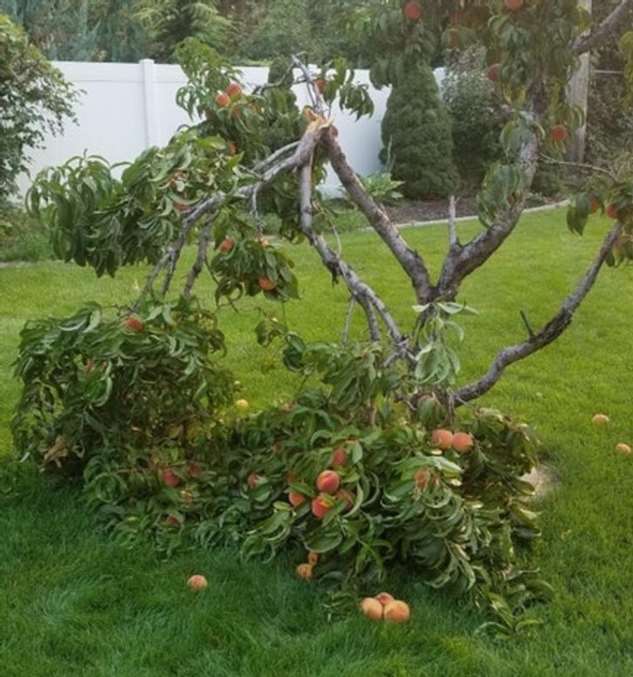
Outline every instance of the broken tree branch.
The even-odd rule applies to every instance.
[[[499,352],[484,376],[477,381],[461,388],[452,395],[452,399],[455,406],[459,406],[479,397],[486,393],[497,383],[508,366],[531,355],[544,348],[558,338],[566,330],[573,320],[574,314],[594,285],[600,271],[612,250],[614,244],[622,232],[622,225],[617,223],[609,232],[605,238],[597,256],[573,292],[566,298],[557,314],[538,332],[533,334],[526,340],[521,343],[508,347]]]
[[[432,287],[429,274],[425,264],[418,252],[408,246],[386,213],[367,192],[349,164],[345,155],[336,138],[335,132],[330,129],[323,137],[323,143],[333,168],[347,191],[351,199],[365,216],[370,224],[389,248],[409,277],[415,290],[417,302],[427,303],[432,298]]]
[[[353,269],[335,252],[331,249],[324,238],[315,232],[312,226],[312,169],[311,162],[307,162],[300,170],[300,227],[309,242],[319,255],[326,268],[331,271],[333,275],[342,277],[353,297],[361,303],[365,302],[373,307],[384,323],[395,347],[404,355],[407,351],[407,339],[402,333],[397,323],[382,300],[371,287],[361,280]]]

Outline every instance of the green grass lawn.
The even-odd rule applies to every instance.
[[[319,598],[319,587],[295,581],[289,561],[241,563],[233,551],[190,551],[163,562],[148,547],[124,551],[98,530],[73,491],[48,489],[42,480],[28,480],[17,497],[0,500],[0,674],[4,677],[71,676],[153,677],[165,675],[336,677],[469,676],[633,676],[633,459],[617,456],[612,449],[618,441],[633,442],[633,314],[633,268],[606,270],[570,329],[557,344],[509,370],[506,378],[483,402],[528,419],[539,432],[547,456],[562,478],[562,485],[543,504],[543,538],[529,557],[556,589],[554,602],[537,610],[544,624],[528,635],[507,642],[474,633],[485,618],[468,607],[422,585],[412,576],[396,575],[383,586],[412,602],[413,622],[401,628],[370,624],[357,614],[330,622]],[[587,265],[607,227],[595,219],[583,240],[567,233],[562,212],[528,216],[491,265],[468,279],[461,298],[480,311],[480,316],[467,319],[463,380],[479,375],[501,345],[524,338],[518,310],[525,310],[535,327],[548,318]],[[143,279],[144,269],[127,270],[114,280],[96,280],[91,271],[55,262],[0,270],[0,450],[10,453],[8,423],[19,389],[10,376],[20,329],[26,319],[69,313],[85,300],[125,304]],[[222,322],[231,349],[227,360],[243,383],[244,395],[258,407],[289,396],[298,384],[253,340],[259,305],[275,306],[259,301],[245,304],[240,314],[223,310]],[[312,253],[301,247],[294,252],[305,298],[286,309],[288,324],[308,338],[336,339],[347,307],[344,290],[333,287]],[[395,308],[402,321],[412,319],[410,289],[373,234],[356,231],[342,237],[345,254]],[[436,269],[446,246],[446,231],[440,226],[406,231],[406,237],[425,254]],[[183,583],[195,571],[209,578],[209,591],[198,596],[190,594]],[[605,431],[592,428],[591,417],[597,410],[610,414],[613,423]],[[477,231],[477,224],[461,226],[465,237]],[[211,300],[209,285],[200,290]]]

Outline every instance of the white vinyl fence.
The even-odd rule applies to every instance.
[[[32,178],[42,168],[61,164],[71,157],[85,153],[103,156],[111,163],[131,161],[149,146],[166,144],[179,126],[191,123],[186,112],[176,105],[176,92],[187,81],[183,72],[178,65],[159,65],[148,59],[136,64],[76,62],[54,62],[55,66],[82,92],[76,110],[78,125],[68,123],[62,136],[46,138],[43,147],[31,152],[30,174]],[[342,112],[335,106],[333,116],[340,133],[339,139],[352,165],[359,174],[367,175],[382,169],[378,155],[381,148],[380,127],[389,93],[388,89],[377,90],[370,86],[376,112],[370,119],[366,117],[356,121],[354,116]],[[263,67],[243,67],[242,71],[245,84],[251,87],[266,82],[268,69]],[[305,86],[297,86],[298,105],[303,106],[308,100]],[[336,177],[329,174],[326,186],[333,193],[339,185]],[[369,83],[368,71],[357,71],[356,82]],[[20,180],[21,192],[25,192],[30,184],[30,178],[24,175]]]

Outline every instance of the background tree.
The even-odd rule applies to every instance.
[[[35,46],[30,43],[23,30],[11,22],[6,16],[0,15],[0,202],[6,200],[16,189],[16,178],[22,172],[27,170],[28,149],[36,147],[44,138],[45,132],[60,133],[62,129],[64,121],[73,117],[73,108],[76,96],[72,86],[64,80],[62,74],[51,66]]]
[[[5,13],[16,23],[22,26],[36,47],[50,59],[57,60],[92,61],[98,59],[98,26],[90,19],[90,3],[86,0],[0,0],[0,13]]]
[[[187,38],[195,38],[208,45],[222,51],[227,40],[231,25],[230,21],[218,12],[215,0],[193,0],[186,2],[179,2],[175,0],[139,0],[137,14],[150,36],[147,56],[155,58],[159,61],[165,62],[174,61],[176,47]]]
[[[417,68],[413,67],[395,83],[387,103],[387,108],[382,124],[382,135],[384,147],[381,157],[391,168],[393,178],[403,182],[402,191],[409,198],[420,198],[444,197],[456,191],[457,174],[453,159],[453,144],[450,117],[441,100],[433,71],[429,65],[420,64]]]

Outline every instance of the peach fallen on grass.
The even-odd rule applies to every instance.
[[[395,601],[393,596],[389,593],[385,592],[381,592],[375,596],[375,599],[379,601],[383,607],[392,602]]]
[[[384,615],[385,621],[396,623],[404,623],[408,621],[410,617],[410,607],[404,602],[399,600],[395,600],[388,603],[384,608]]]
[[[319,554],[315,552],[311,551],[310,551],[308,555],[308,563],[312,566],[316,566],[319,560]]]
[[[625,443],[620,443],[616,445],[616,452],[623,455],[628,455],[626,456],[633,454],[633,450],[630,445],[629,445]]]
[[[465,454],[472,450],[474,442],[472,435],[462,432],[458,432],[453,435],[452,446],[454,450],[461,454]]]
[[[603,414],[595,414],[592,419],[593,424],[597,426],[602,426],[607,425],[610,421],[609,417],[607,415]]]
[[[296,571],[298,577],[304,580],[308,580],[312,579],[313,575],[313,566],[308,563],[304,563],[297,566]]]
[[[320,492],[330,494],[335,494],[338,490],[340,486],[340,477],[337,472],[330,470],[326,470],[319,474],[316,483],[316,487]]]
[[[448,450],[452,445],[453,439],[453,435],[451,431],[444,429],[435,429],[432,434],[432,444],[438,448],[442,450]]]
[[[248,401],[244,399],[240,399],[235,402],[235,405],[239,410],[244,411],[248,410],[250,405]]]
[[[363,599],[360,604],[361,611],[368,619],[375,621],[380,621],[383,617],[383,606],[377,599],[368,597]]]
[[[206,589],[208,585],[207,579],[201,575],[193,575],[188,579],[187,584],[190,589],[194,591],[200,591]]]

